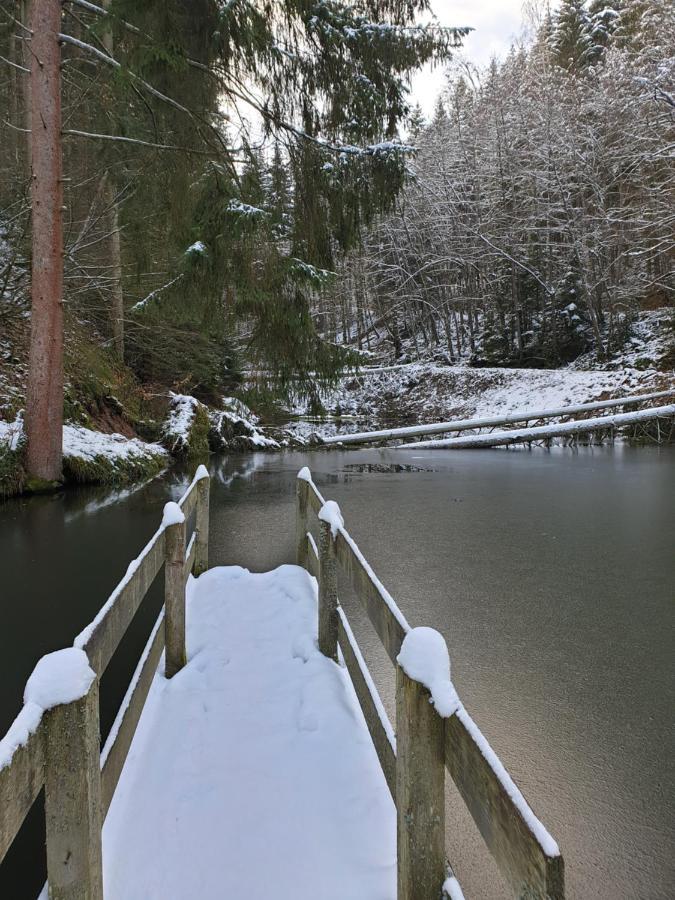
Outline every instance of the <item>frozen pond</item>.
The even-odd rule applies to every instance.
[[[259,455],[212,461],[211,564],[235,562],[259,571],[292,559],[295,472],[307,464],[325,496],[339,501],[349,529],[411,623],[433,625],[448,638],[455,682],[463,701],[564,851],[569,898],[580,900],[632,897],[653,900],[675,897],[672,716],[675,700],[673,672],[675,485],[675,450],[616,448],[540,451],[425,451],[405,453],[374,450]],[[3,572],[0,680],[0,729],[3,733],[18,709],[25,680],[39,654],[66,644],[93,615],[158,522],[162,502],[181,488],[174,474],[116,499],[87,489],[57,497],[16,500],[0,506],[0,564]],[[457,796],[449,795],[450,855],[468,898],[494,900],[507,894]],[[156,595],[126,640],[103,683],[103,728],[108,725],[159,601]],[[33,897],[41,880],[37,825],[0,873],[0,896]],[[344,600],[387,703],[391,709],[392,670],[362,614],[345,593]],[[390,471],[390,464],[405,464],[421,471]]]

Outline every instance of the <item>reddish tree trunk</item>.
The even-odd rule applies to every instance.
[[[60,53],[59,38],[61,11],[61,0],[32,0],[31,80],[32,210],[32,296],[31,335],[25,421],[27,440],[26,466],[30,478],[50,482],[62,480],[63,389],[63,272]]]

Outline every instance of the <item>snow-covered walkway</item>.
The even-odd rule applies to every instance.
[[[188,665],[169,681],[156,675],[103,830],[105,900],[306,900],[394,900],[396,893],[396,814],[347,672],[320,654],[316,646],[316,583],[305,570],[291,565],[261,575],[237,567],[215,568],[188,583],[187,629]]]

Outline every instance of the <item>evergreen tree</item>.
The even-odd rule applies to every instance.
[[[188,0],[151,0],[139,9],[135,0],[113,0],[112,9],[124,54],[121,81],[127,68],[191,111],[189,117],[149,96],[144,99],[160,117],[162,141],[199,150],[174,176],[178,183],[162,193],[166,203],[177,203],[162,219],[174,225],[166,236],[167,264],[173,285],[158,300],[174,322],[178,310],[202,323],[216,321],[224,292],[231,302],[226,306],[250,330],[246,350],[284,386],[294,377],[300,390],[310,386],[309,371],[328,379],[343,363],[339,351],[321,349],[307,310],[311,293],[319,289],[338,254],[353,248],[373,218],[390,208],[404,181],[407,149],[396,140],[399,126],[409,115],[406,83],[410,73],[429,60],[446,58],[462,37],[462,30],[415,26],[415,16],[427,7],[426,0],[389,0],[351,5],[335,1],[286,0],[282,3],[200,0],[197,15]],[[263,140],[273,148],[275,192],[286,196],[281,202],[266,188],[263,157],[252,152],[244,131],[238,147],[226,137],[216,117],[224,107],[240,117],[252,113],[262,122]],[[279,186],[282,160],[289,165],[292,185]],[[197,241],[206,248],[198,260],[183,251]],[[268,324],[273,321],[290,325],[277,333]],[[138,253],[144,242],[139,239],[133,250]]]
[[[423,132],[426,126],[426,121],[420,104],[418,102],[413,108],[408,119],[408,132],[412,140],[416,140]]]
[[[621,0],[591,0],[588,11],[591,27],[592,47],[590,53],[591,59],[595,63],[602,59],[604,54],[612,42],[613,37],[618,25],[620,17]]]
[[[551,36],[551,48],[555,64],[564,69],[576,73],[580,72],[588,66],[592,60],[593,48],[591,22],[584,0],[562,0],[553,17],[553,26]]]

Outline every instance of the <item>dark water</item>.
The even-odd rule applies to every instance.
[[[302,465],[309,464],[324,495],[339,501],[349,529],[412,623],[433,625],[444,633],[450,648],[455,685],[473,716],[564,851],[569,898],[664,900],[675,896],[673,779],[673,637],[675,586],[675,451],[616,448],[582,450],[426,452],[363,451],[240,457],[212,464],[211,563],[238,563],[258,571],[292,559],[294,475]],[[38,655],[66,644],[94,614],[157,523],[162,502],[181,491],[178,476],[156,481],[107,506],[103,495],[90,491],[0,505],[0,734],[18,711],[24,683]],[[468,897],[494,899],[508,895],[458,797],[449,794],[449,854]],[[157,590],[116,657],[103,683],[103,728],[107,728],[159,603]],[[39,842],[34,829],[0,872],[0,898],[34,897],[42,878]],[[392,669],[355,602],[345,592],[344,601],[388,707],[392,699]],[[392,462],[432,471],[380,471]]]

